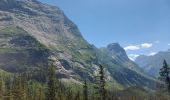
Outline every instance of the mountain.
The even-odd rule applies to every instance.
[[[113,44],[109,44],[107,47],[108,54],[110,54],[113,59],[114,60],[119,63],[123,65],[124,66],[128,67],[130,69],[138,72],[142,72],[143,71],[138,65],[128,58],[128,57],[125,50],[117,43],[111,43]]]
[[[148,56],[142,55],[138,57],[137,58],[135,61],[142,69],[149,74],[154,77],[158,77],[159,75],[160,68],[161,68],[163,64],[163,60],[165,59],[169,65],[170,63],[170,50],[162,52],[160,52],[152,56]]]
[[[113,78],[114,79],[119,83],[123,84],[123,85],[128,87],[135,84],[138,86],[140,86],[138,85],[144,86],[147,84],[151,84],[149,83],[145,83],[151,79],[152,81],[153,79],[151,78],[146,74],[144,72],[138,65],[129,59],[124,49],[117,43],[111,43],[113,44],[109,44],[106,48],[101,48],[100,51],[100,57],[105,65],[108,66],[108,70]],[[126,80],[128,81],[123,81]],[[154,84],[153,82],[152,84]]]
[[[133,62],[129,60],[124,50],[117,44],[112,44],[107,47],[106,50],[101,50],[90,44],[84,39],[79,31],[78,27],[71,21],[66,17],[62,10],[57,7],[48,5],[35,0],[1,0],[0,3],[0,67],[1,69],[10,73],[20,73],[24,72],[32,79],[36,79],[41,81],[46,79],[47,70],[49,66],[49,59],[52,59],[56,68],[57,77],[64,81],[69,82],[81,82],[85,79],[93,83],[95,80],[95,76],[99,69],[99,63],[105,66],[106,77],[108,82],[114,84],[114,86],[122,88],[132,86],[138,86],[150,88],[154,87],[155,80],[152,78],[144,74],[138,66]]]

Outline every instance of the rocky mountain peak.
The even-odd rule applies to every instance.
[[[130,69],[134,70],[138,72],[142,72],[142,71],[137,64],[130,60],[127,55],[126,52],[123,47],[121,47],[119,43],[112,43],[107,46],[107,50],[109,51],[109,55],[113,58],[112,59],[120,63],[125,66],[126,66]]]
[[[132,85],[135,84],[143,86],[150,86],[145,83],[138,83],[143,80],[152,82],[153,81],[142,75],[137,73],[133,68],[135,69],[136,65],[131,62],[128,58],[124,49],[117,43],[113,43],[109,45],[105,49],[106,51],[102,52],[93,46],[92,46],[84,39],[79,31],[78,27],[70,20],[65,15],[62,10],[57,7],[51,6],[47,4],[40,3],[35,0],[0,0],[0,35],[0,45],[4,47],[0,49],[0,69],[13,73],[17,72],[21,72],[25,71],[34,75],[32,72],[35,72],[34,69],[40,69],[45,70],[47,66],[48,60],[49,57],[53,59],[57,68],[60,69],[56,73],[59,78],[69,79],[73,79],[77,81],[80,81],[86,78],[93,82],[95,73],[98,69],[98,61],[101,57],[100,58],[97,56],[103,53],[102,57],[105,56],[105,61],[100,61],[104,65],[109,65],[106,68],[108,73],[108,77],[111,77],[110,80],[116,80],[117,84],[124,86]],[[124,77],[120,81],[120,76]],[[129,75],[133,74],[130,78]],[[128,84],[128,82],[132,82]]]
[[[17,13],[15,12],[20,12],[21,14],[21,11],[27,13],[25,12],[31,13],[31,8],[34,8],[34,6],[32,5],[39,4],[39,2],[35,0],[0,0],[0,10],[5,11],[12,12]]]
[[[112,56],[118,56],[127,60],[128,58],[128,57],[125,51],[120,45],[119,43],[112,43],[108,45],[107,48],[110,52],[111,52]]]
[[[1,3],[5,3],[9,4],[15,2],[36,2],[37,3],[39,1],[35,0],[2,0],[0,1]]]
[[[116,53],[117,52],[125,52],[123,48],[121,47],[119,43],[112,43],[108,45],[107,48],[109,51],[112,51]]]

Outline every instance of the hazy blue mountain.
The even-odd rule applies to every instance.
[[[118,88],[122,88],[132,86],[153,87],[154,79],[144,74],[138,66],[133,62],[129,60],[124,50],[120,46],[119,44],[112,44],[108,45],[108,47],[101,50],[90,44],[83,38],[76,25],[66,17],[62,10],[57,7],[52,6],[39,2],[35,0],[1,0],[0,3],[0,68],[8,72],[13,73],[17,73],[24,72],[28,74],[31,78],[39,79],[40,80],[45,79],[45,74],[48,67],[48,59],[52,59],[57,69],[56,73],[58,77],[64,81],[68,82],[72,81],[78,83],[86,79],[91,82],[94,82],[96,74],[99,68],[99,64],[105,65],[106,76],[106,80]]]
[[[144,68],[144,71],[151,75],[155,77],[158,77],[159,75],[160,68],[161,68],[163,64],[163,60],[165,59],[169,65],[170,63],[170,50],[162,52],[160,52],[155,55],[151,56],[147,56],[143,55],[139,56],[135,61],[143,70]]]

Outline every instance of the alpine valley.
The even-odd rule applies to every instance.
[[[82,84],[85,79],[90,83],[95,83],[95,77],[99,69],[99,64],[103,65],[106,75],[106,81],[108,85],[120,90],[130,87],[141,87],[147,89],[154,89],[155,87],[156,80],[148,75],[134,62],[129,59],[124,49],[117,43],[112,43],[105,47],[101,48],[97,48],[93,45],[88,43],[82,36],[77,26],[57,7],[48,5],[35,0],[0,0],[0,69],[4,72],[12,74],[19,73],[25,73],[32,79],[38,80],[44,82],[46,81],[47,70],[49,66],[49,58],[53,61],[56,68],[56,77],[62,81],[67,83],[71,83]]]

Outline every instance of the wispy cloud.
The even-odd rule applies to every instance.
[[[170,46],[170,42],[168,45]]]
[[[153,46],[153,44],[151,43],[143,43],[142,45],[141,43],[141,48],[149,48]]]
[[[151,43],[142,43],[144,44],[134,45],[130,45],[124,48],[126,51],[131,50],[136,50],[143,49],[150,48],[154,45]]]
[[[140,46],[137,46],[133,45],[135,46],[131,45],[129,46],[128,46],[124,48],[126,51],[129,50],[139,50],[140,48]]]
[[[130,54],[128,55],[129,59],[132,59],[130,60],[135,61],[136,58],[140,56],[137,54]]]
[[[153,56],[158,53],[156,52],[152,52],[147,56]]]

